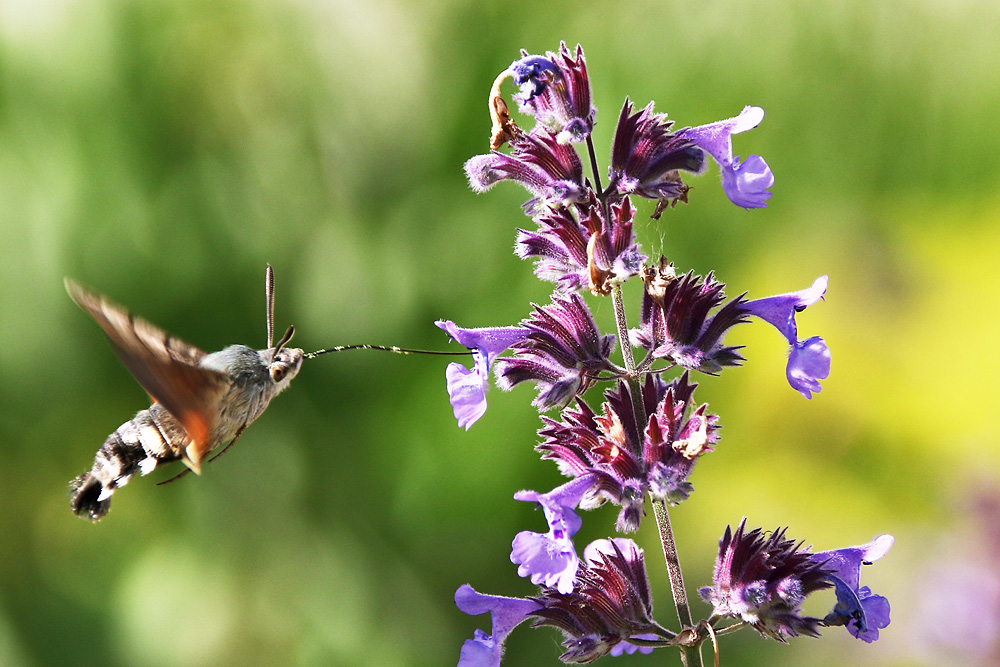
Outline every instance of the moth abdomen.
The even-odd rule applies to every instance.
[[[70,483],[71,495],[71,509],[78,515],[97,522],[109,511],[110,499],[115,490],[125,485],[137,472],[142,475],[149,474],[158,464],[176,461],[181,458],[188,441],[188,437],[182,426],[159,403],[154,403],[149,409],[141,411],[131,420],[123,424],[109,436],[96,454],[91,471],[77,477]]]
[[[71,498],[71,508],[74,513],[84,518],[88,518],[92,521],[97,521],[107,513],[110,503],[110,497],[103,497],[103,485],[88,471],[70,482]]]

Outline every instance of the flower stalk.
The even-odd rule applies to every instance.
[[[676,546],[667,508],[664,501],[657,499],[651,499],[655,520],[661,540],[661,544],[667,568],[673,599],[681,627],[686,628],[694,626]],[[695,647],[684,646],[680,647],[683,664],[687,667],[702,667],[703,663],[699,642]]]

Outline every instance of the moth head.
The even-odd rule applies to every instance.
[[[268,371],[271,379],[279,391],[285,387],[298,372],[301,366],[304,354],[302,349],[284,347],[290,340],[294,332],[294,328],[290,326],[275,348],[270,348],[270,361],[268,365]]]
[[[296,348],[284,348],[276,352],[269,366],[269,374],[273,382],[283,389],[298,372],[301,366],[303,358],[303,350]]]

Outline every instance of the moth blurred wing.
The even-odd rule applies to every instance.
[[[153,400],[163,405],[186,430],[192,441],[187,448],[186,464],[196,472],[200,472],[200,463],[211,446],[211,429],[218,413],[220,400],[228,382],[226,374],[198,367],[199,362],[207,354],[198,348],[170,335],[147,321],[132,314],[119,304],[67,278],[65,284],[70,297],[94,318],[106,333],[116,354]]]

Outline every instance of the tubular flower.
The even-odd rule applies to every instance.
[[[895,538],[888,534],[877,537],[869,544],[818,553],[812,556],[813,560],[832,572],[828,577],[836,588],[837,604],[824,620],[825,624],[831,626],[845,625],[852,636],[869,643],[878,640],[880,630],[890,624],[890,608],[888,600],[882,596],[873,594],[868,586],[860,587],[861,566],[870,564],[884,556],[892,547]]]
[[[678,279],[672,266],[662,256],[658,268],[648,268],[644,277],[646,288],[643,299],[640,328],[629,332],[633,346],[645,348],[653,359],[665,359],[686,369],[717,374],[723,367],[739,365],[744,359],[737,351],[742,346],[724,346],[721,339],[728,329],[747,320],[742,308],[744,299],[742,295],[726,304],[710,317],[709,313],[726,299],[723,292],[724,284],[716,281],[711,273],[703,278],[690,272]]]
[[[818,337],[812,337],[803,341],[798,340],[795,314],[823,298],[827,289],[828,279],[826,275],[818,277],[809,288],[798,291],[746,302],[742,307],[744,314],[758,317],[772,324],[784,336],[791,346],[786,371],[786,376],[790,385],[808,399],[821,390],[819,380],[826,379],[830,373],[831,354],[824,340]]]
[[[665,114],[654,114],[652,102],[636,114],[632,114],[633,104],[626,98],[616,127],[609,173],[610,179],[609,189],[622,194],[633,194],[667,203],[686,200],[686,194],[689,188],[681,181],[678,169],[697,173],[704,169],[704,152],[682,133],[670,132],[673,122],[668,120]]]
[[[531,613],[536,619],[532,627],[553,626],[561,630],[566,638],[562,645],[568,650],[559,658],[566,663],[588,663],[620,647],[617,653],[634,651],[636,646],[627,640],[656,640],[663,636],[662,631],[652,618],[652,604],[642,550],[632,541],[623,537],[610,540],[596,540],[585,549],[585,561],[579,568],[576,587],[571,593],[563,593],[547,588],[535,599],[542,607]],[[651,647],[642,647],[644,653]]]
[[[579,561],[572,539],[583,523],[575,510],[582,497],[591,490],[594,481],[592,477],[583,476],[570,481],[545,494],[540,494],[534,491],[520,491],[513,496],[517,500],[538,503],[542,508],[550,529],[545,535],[524,530],[515,536],[512,545],[511,561],[519,565],[518,576],[529,577],[533,584],[551,587],[562,593],[569,593],[573,589]]]
[[[492,634],[488,635],[477,628],[473,639],[466,640],[461,650],[458,667],[499,667],[502,657],[504,640],[513,629],[542,607],[539,603],[532,600],[488,595],[479,593],[466,583],[456,591],[455,602],[459,609],[466,614],[475,615],[490,612],[492,621]]]
[[[575,396],[590,387],[597,373],[614,368],[609,359],[616,338],[612,335],[601,336],[589,310],[580,296],[576,294],[565,297],[554,293],[552,304],[544,307],[534,306],[534,313],[522,323],[529,333],[526,337],[510,347],[517,357],[497,359],[497,385],[506,390],[521,382],[531,380],[538,386],[539,392],[533,404],[541,410],[565,404]]]
[[[504,179],[517,182],[535,196],[522,206],[529,216],[539,215],[552,209],[586,201],[586,189],[584,185],[582,164],[575,149],[570,146],[561,144],[545,131],[535,131],[511,140],[512,151],[509,155],[498,151],[473,157],[466,162],[465,169],[471,188],[477,192],[485,192]]]
[[[725,120],[693,128],[682,130],[678,134],[709,153],[717,162],[722,173],[722,183],[725,193],[734,204],[748,209],[766,207],[766,201],[772,196],[768,189],[774,184],[774,176],[765,160],[757,155],[750,155],[745,162],[741,162],[739,156],[733,156],[732,135],[744,132],[754,128],[763,120],[764,112],[760,107],[746,106],[739,116]]]
[[[539,229],[533,233],[519,228],[514,252],[522,258],[537,257],[535,272],[540,279],[554,281],[563,291],[573,291],[588,287],[595,294],[609,294],[613,284],[620,283],[641,272],[646,259],[639,249],[633,228],[635,209],[627,198],[611,206],[611,220],[606,219],[597,198],[591,192],[589,200],[578,207],[576,215],[566,208],[560,208],[535,218]]]
[[[762,635],[782,642],[797,635],[819,636],[820,619],[802,616],[800,605],[810,593],[832,586],[828,579],[829,571],[809,553],[801,549],[802,544],[785,538],[785,529],[776,530],[766,539],[760,528],[744,533],[746,521],[744,517],[734,534],[728,525],[724,536],[720,541],[719,553],[713,576],[713,585],[700,589],[701,598],[713,605],[715,615],[734,617],[748,623]]]
[[[580,142],[585,140],[592,130],[596,113],[591,101],[590,84],[582,47],[577,45],[575,56],[562,42],[558,53],[547,52],[545,56],[531,55],[522,50],[522,58],[512,63],[508,70],[521,91],[514,96],[521,112],[535,117],[536,121],[554,135],[559,143]]]
[[[589,509],[607,501],[622,507],[615,527],[623,533],[637,530],[644,512],[644,500],[647,493],[675,504],[687,498],[693,488],[687,480],[697,458],[710,451],[718,440],[717,416],[706,414],[706,405],[690,410],[695,384],[689,382],[687,373],[666,386],[656,374],[650,374],[641,390],[645,413],[649,415],[643,432],[637,422],[628,386],[620,381],[618,388],[607,392],[602,415],[597,415],[583,400],[577,399],[577,407],[564,410],[562,423],[543,417],[545,425],[538,433],[545,439],[536,448],[544,458],[554,460],[564,474],[573,476],[592,475],[596,479],[595,492],[582,499],[581,507]]]
[[[484,414],[487,407],[485,395],[488,385],[488,378],[490,366],[498,354],[515,343],[524,339],[529,333],[529,329],[514,327],[505,327],[464,329],[457,326],[452,322],[440,320],[434,324],[444,330],[455,340],[472,351],[474,360],[473,368],[469,369],[459,363],[450,363],[446,369],[447,390],[459,427],[463,427],[467,430]]]

